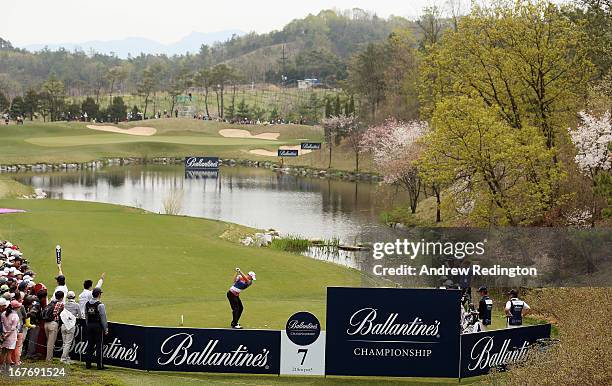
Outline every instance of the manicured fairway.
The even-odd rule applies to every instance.
[[[103,132],[87,128],[87,124],[80,122],[36,122],[26,121],[24,125],[0,125],[0,164],[84,162],[105,158],[126,157],[152,158],[157,157],[181,157],[193,155],[212,155],[226,158],[247,159],[262,161],[278,161],[277,157],[263,156],[250,153],[249,150],[264,149],[274,154],[280,145],[299,145],[301,141],[323,142],[323,131],[320,127],[297,125],[233,125],[221,122],[171,118],[123,123],[114,126],[123,129],[145,126],[155,128],[156,134],[149,136],[137,136],[125,134]],[[302,165],[324,169],[328,167],[328,150],[320,150],[293,159],[289,158],[284,159],[285,165]],[[354,170],[354,155],[348,143],[334,146],[332,168],[342,170]],[[280,133],[277,141],[255,138],[232,138],[220,136],[219,131],[224,129],[247,130],[253,135],[265,133]],[[360,158],[360,171],[374,171],[370,155],[362,154]]]
[[[310,310],[324,320],[326,287],[337,285],[360,286],[360,277],[357,271],[295,255],[271,250],[245,247],[218,237],[231,228],[234,236],[245,229],[222,222],[193,218],[152,214],[140,210],[111,205],[70,201],[40,200],[0,200],[0,207],[27,209],[27,213],[0,215],[0,238],[8,239],[19,245],[39,275],[37,279],[51,286],[56,272],[54,249],[57,242],[62,246],[68,288],[80,292],[82,281],[87,278],[95,279],[104,270],[107,274],[104,298],[109,310],[109,318],[114,321],[145,325],[177,326],[183,314],[186,326],[207,327],[229,327],[230,311],[226,296],[235,267],[256,271],[258,279],[256,284],[242,295],[245,308],[242,323],[247,328],[282,328],[292,313],[301,310]]]

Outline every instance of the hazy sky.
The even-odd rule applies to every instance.
[[[202,32],[211,32],[232,29],[261,32],[265,32],[281,28],[292,19],[304,17],[309,13],[317,13],[323,9],[348,9],[356,7],[376,12],[380,16],[386,17],[392,14],[400,16],[413,17],[419,14],[423,7],[434,3],[434,0],[284,0],[175,0],[169,1],[111,0],[19,0],[15,1],[3,1],[0,10],[0,37],[7,39],[17,46],[36,43],[84,42],[90,40],[110,40],[128,37],[145,37],[164,43],[173,43],[193,31]],[[437,4],[444,4],[446,0],[437,0]],[[461,0],[466,4],[470,0]]]

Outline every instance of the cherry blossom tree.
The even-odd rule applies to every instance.
[[[594,192],[592,203],[592,218],[591,225],[593,226],[598,213],[597,202],[595,195],[600,175],[609,171],[612,167],[612,162],[610,150],[610,145],[612,142],[612,121],[610,111],[606,112],[598,118],[582,110],[579,114],[582,123],[574,130],[568,129],[572,141],[577,151],[575,161],[581,173],[591,180]]]
[[[571,139],[577,150],[577,154],[575,160],[581,172],[594,182],[599,172],[610,170],[612,163],[610,157],[610,152],[608,146],[612,140],[612,123],[610,111],[608,111],[598,118],[583,111],[579,113],[582,122],[575,130],[569,129]]]
[[[380,125],[368,128],[364,134],[361,143],[362,149],[371,152],[378,170],[382,171],[385,183],[392,184],[398,184],[408,192],[410,208],[413,215],[416,211],[418,200],[421,190],[421,180],[416,163],[419,153],[420,147],[418,140],[428,132],[428,123],[419,121],[403,122],[390,118]]]

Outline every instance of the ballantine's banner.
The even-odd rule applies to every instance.
[[[218,157],[209,157],[191,156],[185,158],[185,170],[205,170],[203,171],[219,170],[220,164]]]
[[[461,378],[486,374],[491,368],[504,367],[507,365],[523,361],[527,358],[529,348],[531,344],[539,339],[550,337],[551,329],[551,324],[539,325],[477,333],[461,335]]]
[[[184,328],[145,327],[116,323],[109,323],[109,335],[104,337],[103,364],[146,370],[165,371],[198,372],[246,373],[280,374],[280,331],[266,330],[195,329]],[[85,330],[80,320],[71,350],[71,359],[84,361],[87,343]],[[58,338],[55,349],[55,356],[61,356],[61,342]]]
[[[327,289],[326,375],[393,376],[424,377],[448,377],[457,378],[459,371],[460,337],[460,302],[461,292],[457,290],[428,289],[362,288],[336,288],[332,287]]]
[[[146,360],[145,344],[147,327],[109,322],[109,335],[103,336],[103,363],[110,365],[136,369],[146,369]],[[88,345],[85,326],[83,319],[78,319],[76,327],[75,336],[70,351],[70,357],[74,360],[78,360],[85,361],[87,346]],[[58,338],[55,346],[54,353],[56,357],[60,357],[62,352],[61,334],[58,334]],[[94,356],[93,362],[97,361]]]
[[[460,335],[459,318],[460,291],[435,289],[353,288],[328,288],[327,301],[327,331],[321,331],[318,319],[312,314],[301,312],[290,317],[285,331],[147,327],[109,322],[109,335],[104,336],[103,364],[143,370],[165,371],[321,375],[355,375],[462,378],[485,374],[493,367],[500,367],[525,360],[530,346],[539,339],[550,337],[551,325],[541,325]],[[87,347],[86,334],[83,321],[79,320],[70,352],[71,359],[84,361]],[[63,348],[59,334],[55,349],[55,356],[59,357]]]

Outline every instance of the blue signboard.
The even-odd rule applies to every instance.
[[[460,335],[460,304],[461,292],[457,290],[428,289],[366,288],[340,288],[330,287],[327,292],[326,374],[335,375],[433,377],[457,377],[459,373]]]
[[[109,322],[109,334],[104,337],[103,364],[144,370],[167,371],[280,374],[280,331],[266,330],[243,330],[148,327]],[[77,324],[75,338],[69,353],[72,359],[84,361],[88,342],[83,321]],[[54,349],[55,356],[61,356],[62,342],[59,338]]]
[[[551,331],[551,324],[540,325],[499,330],[461,335],[461,377],[470,377],[485,374],[492,368],[503,368],[507,365],[524,361],[527,357],[530,346],[539,339],[549,338]]]
[[[219,170],[220,162],[218,157],[209,157],[191,156],[185,158],[185,170],[202,170],[206,171],[215,170]]]
[[[262,330],[204,329],[185,329],[148,327],[147,335],[148,370],[163,371],[189,371],[235,373],[280,374],[280,331]]]
[[[295,149],[278,149],[278,157],[297,157],[299,153],[299,151]]]
[[[146,331],[147,327],[109,322],[109,334],[103,336],[103,363],[109,365],[137,369],[146,369]],[[87,348],[88,344],[85,324],[84,320],[79,319],[76,326],[75,335],[69,354],[71,359],[85,361]],[[61,334],[58,334],[58,338],[54,350],[54,355],[57,357],[61,356],[62,348]],[[92,363],[96,362],[95,355]]]
[[[320,142],[304,142],[302,143],[301,144],[301,149],[306,150],[320,150],[322,145]]]

